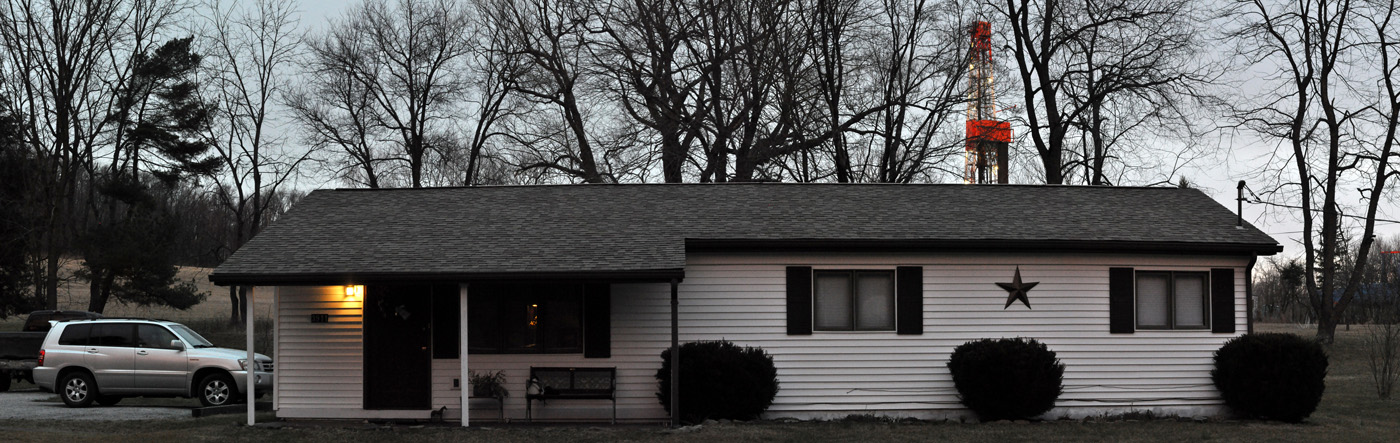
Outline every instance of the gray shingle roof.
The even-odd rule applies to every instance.
[[[577,275],[674,275],[684,267],[686,249],[859,248],[882,250],[998,249],[1003,250],[1113,250],[1253,254],[1271,254],[1282,249],[1272,238],[1249,225],[1237,230],[1235,214],[1195,189],[1034,186],[767,184],[570,185],[378,190],[323,190],[313,192],[212,272],[211,280],[223,284],[329,281],[350,278],[494,278],[571,273]]]

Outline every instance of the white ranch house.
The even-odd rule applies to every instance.
[[[312,193],[213,272],[215,284],[256,286],[255,296],[275,298],[275,350],[277,374],[273,403],[278,417],[322,419],[428,419],[437,410],[449,421],[497,420],[497,410],[469,397],[468,371],[504,371],[510,395],[503,404],[506,419],[524,419],[530,367],[616,368],[616,412],[619,422],[669,420],[656,395],[661,352],[678,342],[722,339],[767,350],[777,365],[780,390],[765,417],[836,418],[854,414],[925,418],[972,417],[959,401],[945,364],[954,346],[978,338],[1033,337],[1047,344],[1066,365],[1064,392],[1047,418],[1072,417],[1142,410],[1187,416],[1218,414],[1224,406],[1209,377],[1213,353],[1227,340],[1249,331],[1250,272],[1258,256],[1281,252],[1281,245],[1196,189],[1034,186],[767,184],[715,184],[516,186],[396,190],[325,190]],[[553,400],[532,405],[534,419],[550,421],[607,421],[615,406],[608,400]],[[1007,304],[1008,292],[995,284],[1010,281],[1017,269],[1025,282],[1038,282],[1024,303]],[[462,403],[473,404],[465,420]]]

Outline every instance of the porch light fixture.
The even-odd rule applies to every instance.
[[[344,287],[346,300],[353,301],[359,301],[363,300],[364,290],[364,285],[348,285]]]

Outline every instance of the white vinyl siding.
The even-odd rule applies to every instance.
[[[1210,380],[1212,353],[1235,334],[1218,334],[1205,330],[1139,330],[1133,334],[1109,334],[1109,267],[1198,272],[1224,267],[1235,268],[1236,331],[1246,331],[1245,258],[1171,255],[1081,254],[691,254],[679,293],[681,341],[728,339],[740,345],[761,347],[774,357],[781,386],[767,417],[836,418],[851,414],[873,414],[929,418],[971,416],[958,401],[946,364],[953,348],[971,339],[1028,336],[1046,343],[1066,365],[1065,391],[1049,417],[1092,415],[1146,409],[1185,415],[1217,414],[1221,400]],[[523,420],[525,383],[531,366],[617,367],[618,418],[622,420],[664,420],[667,416],[655,397],[661,352],[670,346],[669,284],[612,284],[612,358],[588,359],[579,354],[472,354],[469,370],[506,372],[506,418]],[[815,270],[889,269],[897,265],[923,267],[923,335],[898,335],[893,331],[817,331],[807,337],[786,335],[786,266],[813,266]],[[360,408],[359,341],[333,334],[310,334],[305,314],[319,311],[286,295],[289,288],[283,288],[280,330],[308,341],[280,350],[279,373],[288,375],[281,400],[347,408]],[[545,420],[607,420],[612,405],[606,399],[536,402],[535,418]],[[434,408],[448,406],[447,418],[460,417],[459,391],[447,391],[459,372],[459,360],[433,360]],[[1040,282],[1029,294],[1034,310],[1016,304],[1003,310],[1007,293],[994,283],[1009,281],[1018,265],[1025,282]],[[321,362],[323,354],[347,370],[336,378],[295,376],[298,362]],[[495,410],[472,409],[472,422],[495,419]],[[343,393],[318,393],[311,386],[335,389]]]
[[[339,411],[357,411],[363,409],[363,378],[361,302],[347,300],[342,286],[288,286],[277,288],[277,355],[275,375],[279,416],[290,417]],[[310,314],[328,314],[328,323],[310,323]]]

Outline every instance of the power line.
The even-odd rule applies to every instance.
[[[1259,200],[1253,200],[1245,199],[1245,202],[1261,204],[1283,208],[1296,209],[1305,209],[1299,206],[1298,206],[1275,203]],[[1366,217],[1341,213],[1337,213],[1338,216],[1362,220],[1366,220]],[[1400,223],[1400,220],[1394,220],[1377,218],[1373,220],[1378,223]],[[1312,209],[1311,212],[1323,212],[1319,209]]]
[[[1253,198],[1253,200],[1246,198],[1243,199],[1244,202],[1255,204],[1260,204],[1277,207],[1292,209],[1305,210],[1304,207],[1270,202],[1266,201],[1261,198],[1245,183],[1244,189],[1248,191]],[[1364,217],[1337,212],[1339,216],[1361,220],[1365,221],[1368,218]],[[1373,220],[1378,223],[1400,223],[1400,220],[1394,220],[1377,218]],[[1323,212],[1319,209],[1311,209],[1310,212]],[[1298,231],[1293,233],[1302,233],[1302,231]]]

